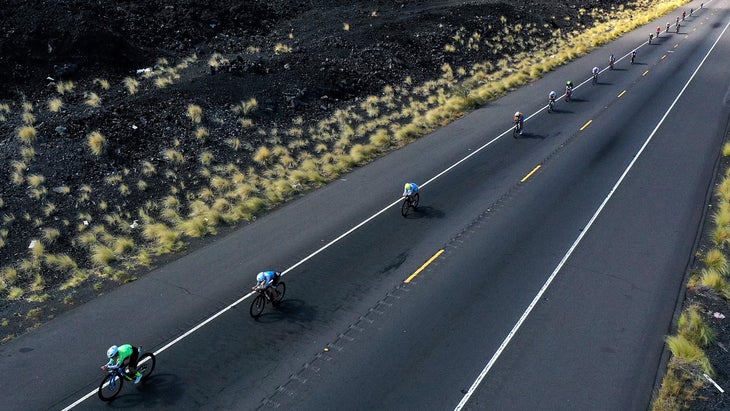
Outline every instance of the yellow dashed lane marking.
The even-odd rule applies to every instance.
[[[643,74],[642,72],[642,76],[646,76],[644,75],[648,74],[649,70],[646,70]]]
[[[662,60],[666,58],[668,56],[666,54],[661,57]]]
[[[582,131],[589,126],[592,122],[592,120],[590,120],[584,124],[580,129],[580,131]]]
[[[405,280],[404,279],[404,283],[408,283],[419,274],[430,264],[444,252],[444,251],[445,250],[441,249],[433,256],[427,261],[417,270]]]
[[[618,98],[622,97],[626,92],[626,90],[624,90],[616,97]]]
[[[525,182],[528,179],[536,172],[541,168],[541,165],[538,165],[524,177],[520,180],[521,183]]]

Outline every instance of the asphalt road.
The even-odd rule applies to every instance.
[[[663,34],[654,45],[638,48],[637,65],[621,59],[614,70],[600,73],[598,85],[584,84],[575,91],[573,103],[558,102],[556,113],[540,112],[526,122],[526,135],[516,140],[509,135],[493,140],[509,127],[513,111],[535,114],[544,104],[549,89],[558,89],[569,78],[580,84],[594,65],[604,68],[611,51],[620,57],[643,43],[653,22],[426,137],[293,202],[263,218],[0,347],[2,409],[62,409],[93,390],[103,375],[98,371],[108,344],[134,342],[159,353],[156,374],[142,387],[127,386],[110,406],[92,396],[74,409],[452,409],[464,399],[466,408],[504,410],[645,409],[649,402],[686,267],[691,255],[728,117],[730,35],[726,33],[681,95],[677,98],[729,20],[729,0],[712,1],[683,24],[679,34]],[[248,298],[172,345],[177,338],[247,294],[256,272],[271,268],[284,270],[309,257],[283,277],[288,287],[284,304],[255,321],[248,317]],[[405,220],[393,206],[316,255],[311,254],[398,199],[404,181],[426,182],[470,153],[474,155],[422,188],[420,209]],[[505,339],[548,279],[552,281],[507,344]],[[408,284],[402,282],[440,250],[445,250]],[[495,361],[479,385],[473,384],[492,357]],[[611,192],[599,216],[591,220]]]

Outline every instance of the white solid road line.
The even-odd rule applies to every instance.
[[[320,248],[282,272],[282,276],[290,272],[312,258],[358,229],[401,201],[399,198],[391,203]],[[242,302],[254,294],[254,292],[250,292],[229,305],[165,345],[154,353],[157,356],[175,344],[182,340]],[[492,144],[512,131],[512,127],[506,130],[497,136],[433,177],[422,184],[421,188],[426,186],[476,154]],[[82,402],[95,394],[98,391],[95,389],[66,407],[62,411],[70,410]],[[542,108],[524,119],[526,121],[540,113]],[[585,80],[581,85],[586,83],[589,80]]]
[[[620,177],[581,232],[547,280],[498,348],[454,410],[458,411],[462,410],[502,353],[506,348],[552,282],[589,230],[608,202],[621,184],[641,155],[675,105],[717,44],[730,25],[730,21],[720,34],[665,113]]]

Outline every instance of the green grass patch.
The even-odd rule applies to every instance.
[[[706,373],[712,377],[714,374],[714,370],[703,350],[695,344],[690,341],[681,335],[667,337],[666,342],[673,356],[688,363],[695,364],[701,368]]]
[[[700,308],[696,305],[692,305],[681,314],[678,321],[678,334],[699,347],[707,347],[716,340],[716,335],[712,329],[704,321],[700,312]]]
[[[109,247],[101,244],[97,244],[91,247],[91,260],[98,266],[104,267],[107,266],[117,259],[114,250]]]
[[[705,256],[704,261],[707,267],[712,270],[716,271],[723,275],[728,273],[728,263],[727,259],[724,254],[721,250],[715,248],[708,251]]]

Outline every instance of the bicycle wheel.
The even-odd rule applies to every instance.
[[[406,217],[408,213],[410,205],[410,201],[409,198],[405,198],[402,204],[401,211],[403,217]]]
[[[258,294],[252,302],[250,309],[250,315],[254,318],[258,318],[262,313],[265,307],[266,300],[263,294]]]
[[[513,129],[513,137],[516,138],[518,137],[519,133],[519,124],[515,124],[514,128]]]
[[[98,391],[98,395],[101,400],[107,402],[112,400],[118,395],[121,390],[123,383],[123,379],[115,373],[110,373],[102,380],[99,386]],[[106,383],[109,382],[109,384],[105,386]]]
[[[415,193],[412,197],[411,205],[414,211],[415,211],[419,204],[420,198],[420,197],[419,193]]]
[[[285,283],[281,281],[276,285],[275,289],[277,293],[276,299],[273,302],[274,305],[279,305],[283,299],[285,294],[286,288]]]
[[[142,378],[141,382],[145,381],[149,378],[155,367],[156,363],[156,359],[154,354],[148,352],[143,354],[140,358],[138,362],[137,371],[142,374]]]
[[[548,105],[548,111],[549,113],[553,111],[554,104],[551,100]]]

